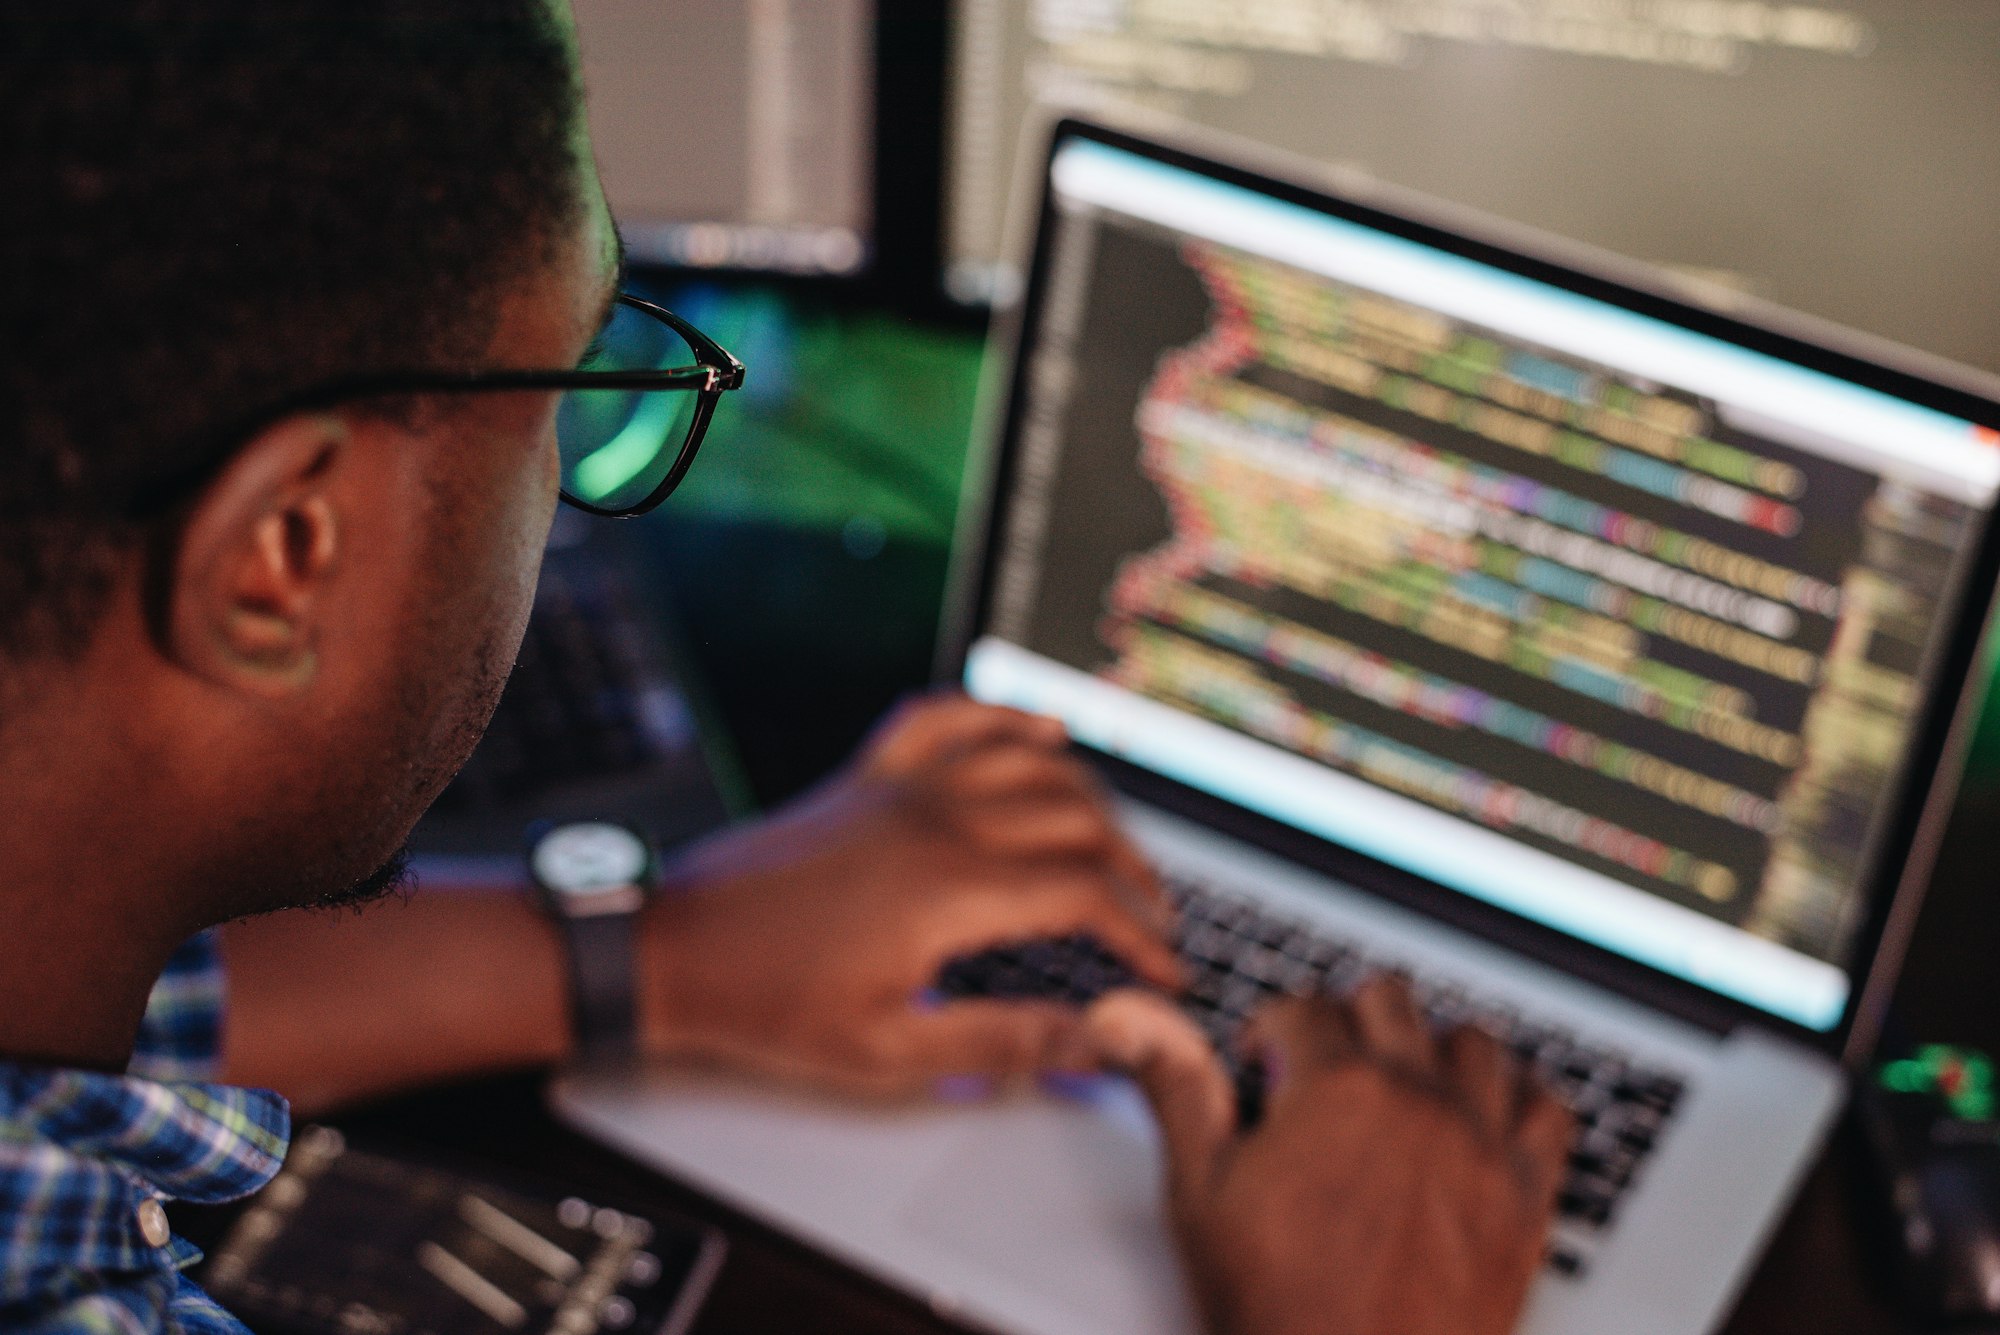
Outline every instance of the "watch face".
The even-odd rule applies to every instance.
[[[531,867],[539,882],[553,892],[567,896],[581,896],[633,887],[643,880],[649,860],[649,851],[644,841],[625,827],[607,823],[578,823],[557,827],[535,845],[531,857]]]

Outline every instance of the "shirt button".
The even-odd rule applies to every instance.
[[[147,1244],[155,1248],[165,1247],[171,1239],[171,1231],[165,1210],[157,1200],[147,1199],[140,1203],[136,1211],[136,1218],[140,1233]]]

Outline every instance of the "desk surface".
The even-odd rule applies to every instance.
[[[421,1151],[425,1148],[517,1175],[525,1174],[609,1203],[677,1212],[717,1224],[730,1237],[731,1253],[694,1335],[767,1335],[772,1331],[811,1330],[820,1335],[951,1335],[962,1330],[920,1304],[740,1215],[696,1190],[639,1167],[557,1124],[544,1110],[536,1077],[519,1076],[473,1083],[387,1103],[339,1123],[361,1142]],[[1821,1157],[1725,1330],[1731,1335],[1913,1335],[1925,1328],[1899,1313],[1866,1240],[1855,1145],[1844,1135]]]

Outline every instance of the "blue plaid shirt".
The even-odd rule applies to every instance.
[[[178,952],[151,995],[134,1058],[124,1076],[0,1063],[0,1330],[48,1335],[186,1333],[190,1335],[244,1335],[244,1328],[181,1274],[200,1254],[179,1237],[152,1246],[140,1221],[142,1205],[167,1200],[213,1203],[235,1199],[262,1187],[281,1167],[290,1126],[287,1105],[274,1093],[208,1084],[219,1050],[223,982],[213,940],[204,934]]]

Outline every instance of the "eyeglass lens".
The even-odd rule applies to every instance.
[[[685,390],[592,389],[567,390],[558,407],[556,430],[562,466],[562,488],[568,495],[602,509],[626,509],[644,502],[661,484],[686,443],[699,404],[699,394]],[[620,303],[580,370],[649,370],[693,368],[699,363],[694,351],[675,330],[641,310]]]

